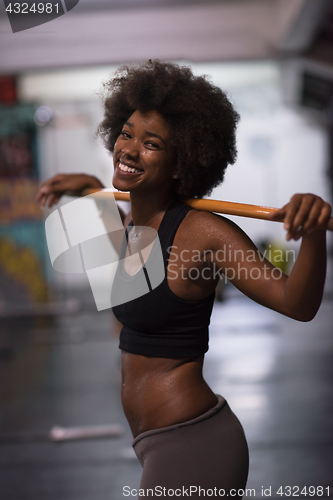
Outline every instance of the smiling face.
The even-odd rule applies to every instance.
[[[136,111],[132,114],[124,125],[122,130],[115,144],[113,157],[114,165],[114,173],[112,182],[115,188],[121,191],[142,192],[161,191],[171,190],[173,182],[172,176],[176,166],[174,149],[171,144],[168,128],[164,118],[156,111],[153,110],[143,113]]]

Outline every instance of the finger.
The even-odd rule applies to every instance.
[[[36,201],[40,203],[41,206],[45,206],[46,203],[48,198],[51,193],[50,193],[49,189],[45,188],[43,188],[38,194],[37,198],[36,196]]]
[[[299,199],[298,197],[296,202],[293,206],[293,210],[291,210],[292,216],[290,220],[290,225],[288,231],[290,237],[289,239],[293,238],[295,239],[300,237],[303,227],[306,221],[314,203],[316,198],[313,196],[308,196],[304,195]]]
[[[286,206],[283,207],[273,212],[269,215],[271,219],[271,220],[276,221],[283,221],[285,217],[286,213],[286,209],[285,208]]]
[[[43,184],[42,184],[39,189],[34,200],[39,201],[43,198],[44,194],[49,192],[49,187],[47,185]]]
[[[42,195],[40,200],[40,204],[44,207],[46,203],[48,196],[46,195]]]
[[[289,239],[294,238],[292,239],[298,240],[307,233],[319,230],[320,229],[326,229],[328,221],[330,218],[331,208],[329,204],[324,202],[321,198],[313,195],[305,195],[298,214],[295,219],[295,221],[298,225],[294,233],[291,234]],[[304,213],[308,211],[306,218],[304,220]]]
[[[299,208],[302,199],[300,195],[294,195],[291,199],[289,203],[284,207],[286,213],[284,221],[284,227],[288,232],[292,234],[295,230],[294,225],[294,220]]]
[[[65,174],[57,174],[43,183],[42,183],[36,195],[35,200],[37,202],[39,202],[42,207],[48,206],[49,207],[58,202],[59,199],[63,193],[66,189],[66,182],[69,176]]]
[[[298,209],[296,213],[292,222],[291,229],[294,232],[298,230],[298,228],[303,226],[306,222],[315,202],[315,199],[310,199],[303,197],[298,207]]]
[[[41,206],[45,206],[45,204],[49,195],[48,193],[40,192],[39,192],[35,199]]]
[[[52,193],[51,193],[48,198],[48,202],[47,205],[49,208],[52,207],[53,203],[54,204],[56,197],[56,195]]]
[[[322,209],[323,203],[321,199],[317,198],[314,202],[308,214],[306,219],[302,224],[303,229],[302,233],[304,234],[310,230],[318,225],[318,219],[320,216]]]
[[[318,226],[322,227],[326,229],[326,227],[331,216],[332,209],[331,208],[330,204],[325,202],[324,206],[322,208],[321,213],[318,219]]]
[[[58,195],[57,197],[56,195],[53,203],[54,205],[57,204],[61,197],[61,195]]]

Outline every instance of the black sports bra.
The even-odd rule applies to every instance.
[[[176,232],[180,224],[191,208],[179,202],[173,202],[167,209],[160,224],[158,234],[163,256],[164,270],[161,264],[161,269],[164,274],[160,280],[161,282],[155,289],[153,283],[155,277],[147,272],[149,257],[146,263],[136,275],[130,276],[124,271],[122,258],[124,258],[128,239],[124,237],[119,261],[113,284],[111,295],[111,304],[115,293],[119,304],[119,294],[124,293],[127,301],[112,308],[116,317],[123,325],[120,335],[120,341],[119,348],[127,352],[147,356],[171,358],[199,356],[208,350],[208,330],[215,294],[215,290],[206,298],[202,300],[185,300],[175,295],[170,289],[167,282],[167,269],[169,256]],[[146,293],[133,300],[127,300],[138,284],[140,280],[142,290],[142,283],[146,284]]]

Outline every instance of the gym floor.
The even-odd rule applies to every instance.
[[[78,298],[82,306],[78,313],[52,317],[27,317],[0,319],[1,428],[0,433],[0,500],[119,500],[123,497],[123,487],[139,488],[141,468],[131,448],[131,434],[122,412],[120,398],[120,354],[117,337],[118,327],[111,317],[110,310],[97,312],[91,294],[81,294]],[[226,286],[225,300],[215,304],[210,331],[210,351],[206,356],[205,377],[215,392],[224,395],[244,426],[250,449],[250,474],[247,488],[256,490],[250,496],[260,498],[267,495],[276,500],[292,494],[304,499],[333,496],[333,361],[333,337],[332,330],[333,308],[333,279],[329,277],[323,302],[317,317],[311,323],[300,323],[263,308],[241,295],[230,285]],[[56,425],[67,427],[100,425],[121,424],[126,432],[120,437],[58,443],[51,442],[48,437],[49,430]]]

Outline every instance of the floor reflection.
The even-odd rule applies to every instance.
[[[131,435],[122,412],[120,400],[120,355],[117,337],[119,326],[113,322],[109,311],[98,312],[89,306],[76,313],[60,317],[0,321],[1,428],[0,433],[0,498],[6,500],[30,499],[35,500],[120,500],[123,486],[138,487],[141,469],[131,449]],[[299,323],[267,310],[240,295],[231,288],[227,288],[225,302],[216,302],[211,323],[210,350],[206,357],[205,376],[214,391],[224,396],[244,426],[250,447],[251,461],[248,488],[255,488],[257,497],[261,497],[261,488],[271,488],[271,497],[282,498],[277,492],[279,487],[288,485],[332,487],[333,441],[333,398],[331,383],[333,378],[332,293],[327,295],[316,318],[310,323]],[[111,423],[124,424],[126,431],[120,438],[55,444],[45,438],[47,431],[55,425],[68,426],[98,425]],[[85,295],[84,303],[90,302]]]

